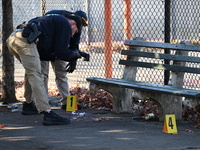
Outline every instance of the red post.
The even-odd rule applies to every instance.
[[[124,28],[125,36],[125,40],[132,40],[133,36],[132,38],[132,9],[131,9],[132,7],[131,0],[124,0]]]
[[[105,74],[106,78],[112,78],[112,0],[104,0],[105,3],[104,8],[104,13],[105,17],[104,19],[105,25],[104,23],[105,28],[104,32],[105,40]]]

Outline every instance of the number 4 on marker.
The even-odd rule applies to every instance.
[[[168,120],[168,125],[170,129],[171,127],[172,131],[174,126],[173,123],[175,121],[172,121],[172,117],[169,117]]]
[[[169,115],[167,115],[165,116],[164,125],[163,132],[170,133],[177,133],[176,120],[175,115],[173,114]]]

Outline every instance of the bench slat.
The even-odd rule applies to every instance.
[[[176,72],[182,72],[195,73],[200,74],[200,68],[195,68],[189,67],[179,66],[164,64],[149,63],[147,62],[141,62],[130,60],[126,60],[120,59],[119,64],[124,65],[139,67],[150,68],[162,70],[170,70]]]
[[[129,46],[144,47],[158,48],[167,49],[181,50],[188,51],[193,51],[200,52],[200,46],[193,45],[179,44],[164,43],[158,42],[151,42],[136,40],[126,40],[124,44]]]
[[[189,56],[177,55],[166,54],[160,53],[144,52],[137,51],[127,50],[122,50],[121,53],[123,55],[135,56],[140,57],[146,57],[158,59],[164,59],[171,60],[182,61],[187,62],[200,63],[200,57],[193,57]]]
[[[130,81],[121,79],[109,78],[104,78],[90,77],[85,79],[90,82],[103,84],[112,85],[116,85],[120,87],[135,89],[139,89],[144,91],[159,92],[165,93],[168,94],[181,96],[186,97],[195,98],[199,98],[200,96],[200,91],[196,90],[181,88],[164,85],[160,85],[147,83],[135,81]]]

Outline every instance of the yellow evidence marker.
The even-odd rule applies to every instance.
[[[177,129],[176,122],[175,114],[171,114],[169,115],[165,115],[164,125],[163,132],[167,133],[171,133],[176,134],[177,133]]]
[[[66,101],[67,107],[66,106],[66,111],[75,111],[77,108],[76,96],[68,96]]]

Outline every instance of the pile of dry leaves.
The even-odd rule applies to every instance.
[[[112,110],[112,96],[107,92],[103,90],[93,91],[94,90],[89,90],[85,88],[81,88],[77,86],[78,87],[71,88],[70,93],[72,94],[70,95],[75,95],[77,97],[77,101],[79,105],[80,105],[85,109],[93,109],[104,110],[108,110],[108,111]]]

